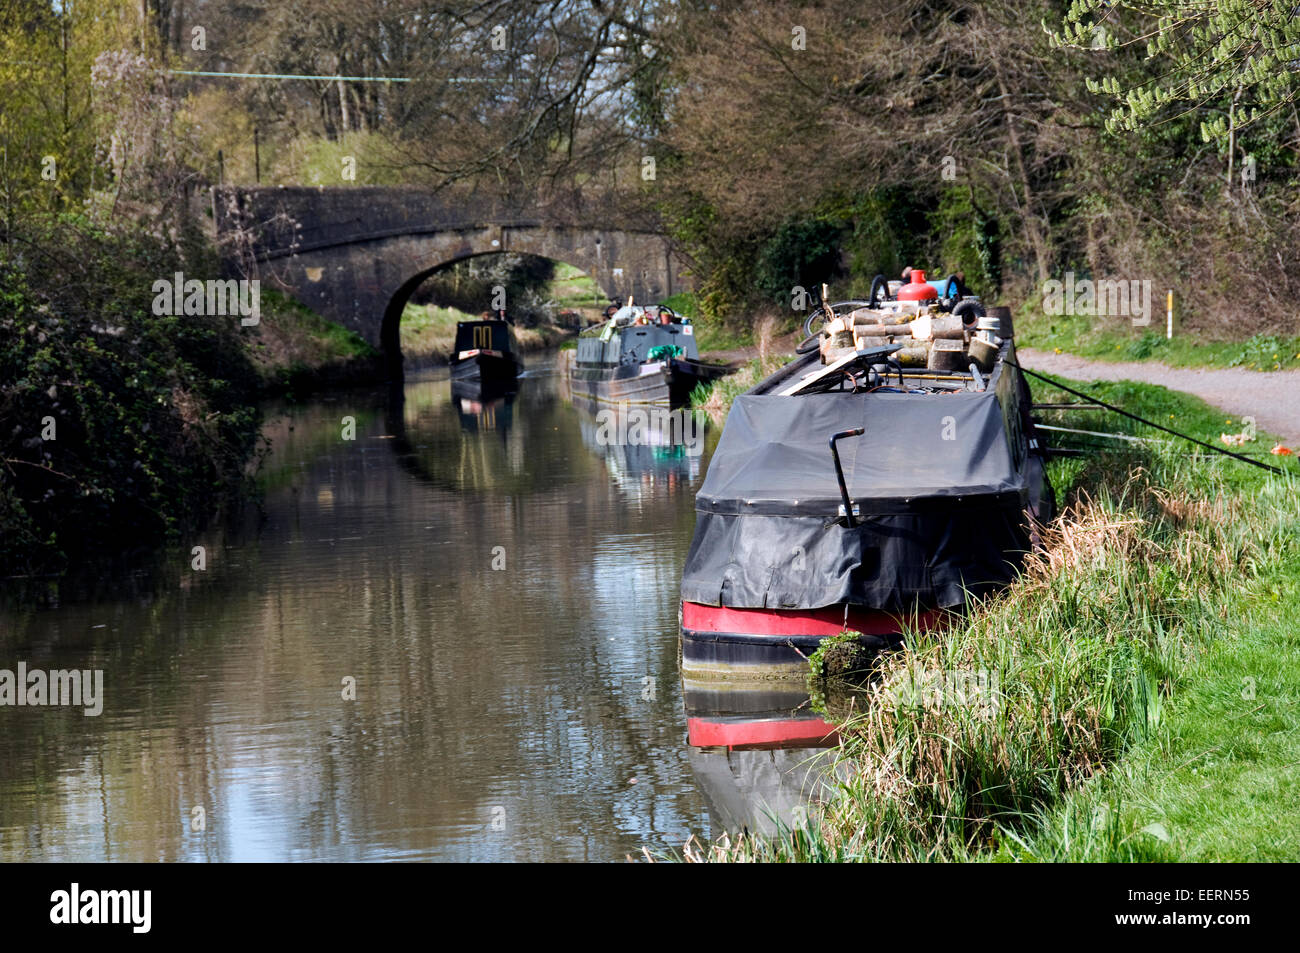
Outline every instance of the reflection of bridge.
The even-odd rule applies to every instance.
[[[615,213],[547,207],[523,210],[488,201],[454,199],[416,189],[380,187],[309,188],[260,188],[218,187],[213,196],[217,235],[228,272],[248,271],[255,263],[265,284],[280,289],[321,314],[353,330],[388,354],[393,365],[400,366],[399,321],[406,299],[431,272],[467,257],[500,252],[529,253],[565,262],[589,274],[609,297],[635,295],[638,300],[651,303],[681,290],[680,264],[654,222],[620,219]]]

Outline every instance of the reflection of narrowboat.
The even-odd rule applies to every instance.
[[[450,372],[453,383],[476,384],[486,389],[508,389],[515,385],[521,368],[515,345],[513,330],[504,319],[458,322],[455,344],[450,360]]]
[[[715,379],[731,371],[727,366],[700,362],[693,323],[664,306],[646,309],[629,304],[619,309],[605,322],[580,334],[575,358],[568,371],[573,394],[601,402],[682,406],[688,403],[691,393],[698,384]]]
[[[827,750],[838,743],[837,729],[810,708],[808,692],[783,689],[780,683],[750,683],[720,690],[717,683],[686,680],[683,685],[687,720],[688,757],[697,785],[708,806],[716,837],[722,830],[774,835],[782,828],[801,827],[818,803],[828,798],[834,786],[834,753]]]
[[[634,496],[674,494],[688,491],[701,472],[705,433],[704,415],[652,406],[624,404],[601,406],[593,400],[576,395],[566,386],[567,395],[578,412],[583,444],[594,454],[603,460],[612,478],[625,491]]]
[[[831,305],[809,317],[801,356],[735,400],[696,501],[697,525],[682,577],[682,666],[686,674],[806,673],[805,657],[827,636],[851,629],[871,648],[895,644],[905,629],[938,627],[949,612],[1012,581],[1041,521],[1050,518],[1055,501],[1045,475],[1045,449],[1034,430],[1027,383],[1016,365],[1010,311],[996,308],[988,316],[975,297],[942,300],[918,271],[898,292],[897,298]]]
[[[512,422],[512,405],[518,395],[512,392],[501,394],[485,394],[482,386],[454,381],[451,387],[451,398],[458,416],[462,432],[470,434],[493,431],[503,433],[508,431]]]

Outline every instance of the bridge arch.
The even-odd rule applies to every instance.
[[[277,288],[318,313],[354,331],[388,355],[391,372],[400,377],[400,343],[388,308],[435,270],[469,257],[500,252],[526,253],[567,263],[589,274],[607,296],[652,302],[682,291],[685,266],[654,222],[621,220],[612,212],[508,208],[492,202],[450,198],[416,189],[377,187],[311,188],[255,188],[223,187],[213,189],[213,215],[226,270],[232,274],[256,269],[266,286]]]
[[[390,371],[398,374],[396,364],[400,364],[403,357],[401,349],[401,325],[406,305],[422,284],[439,272],[462,262],[503,254],[515,254],[543,258],[556,264],[566,264],[576,268],[589,278],[596,279],[586,270],[572,262],[559,260],[512,248],[507,253],[494,249],[487,252],[477,252],[441,262],[413,275],[398,287],[384,309],[380,327],[381,349],[390,362]],[[609,298],[615,297],[602,286],[601,291]],[[486,310],[490,303],[485,301],[479,310]],[[507,313],[512,313],[508,306]]]

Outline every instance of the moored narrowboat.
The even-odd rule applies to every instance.
[[[644,404],[675,407],[686,405],[696,385],[731,372],[729,366],[700,362],[693,323],[665,306],[646,309],[629,304],[618,309],[604,322],[579,334],[575,358],[569,366],[569,383],[574,396],[606,404]]]
[[[808,657],[826,637],[851,630],[871,649],[895,645],[906,630],[938,629],[970,600],[1010,584],[1055,504],[1045,472],[1046,451],[1031,421],[1029,388],[1016,363],[1010,311],[984,308],[974,296],[940,297],[919,271],[891,299],[885,283],[870,301],[829,305],[810,317],[799,357],[735,400],[696,501],[697,525],[681,584],[681,651],[683,672],[694,677],[805,674]]]

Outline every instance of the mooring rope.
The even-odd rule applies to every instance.
[[[1289,471],[1216,446],[1212,444],[1184,434],[1105,402],[1092,395],[1071,388],[1043,374],[1024,368],[1016,362],[1005,360],[1006,364],[1059,388],[1077,397],[1083,398],[1130,419],[1191,442],[1210,450],[1242,461],[1254,466],[1279,475],[1289,475]]]

